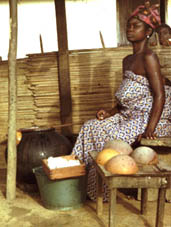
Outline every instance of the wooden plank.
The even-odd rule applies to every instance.
[[[160,188],[161,186],[168,186],[166,181],[165,185],[163,184],[165,177],[161,178],[161,176],[155,176],[158,174],[151,176],[147,176],[143,175],[141,176],[135,175],[135,177],[132,175],[128,175],[122,176],[124,175],[117,175],[119,176],[114,175],[113,174],[112,179],[110,183],[109,188],[115,187],[118,188]]]
[[[70,81],[69,60],[68,48],[67,31],[66,19],[65,4],[65,0],[55,0],[56,17],[57,23],[58,44],[58,48],[59,50],[58,55],[59,75],[58,73],[59,81],[60,100],[61,116],[61,121],[63,124],[68,123],[72,123],[72,103],[71,96]],[[72,134],[72,128],[71,126],[69,127],[62,128],[62,130],[63,134],[67,135]]]
[[[156,166],[161,170],[159,171],[167,171],[171,172],[171,165],[168,164],[161,160],[160,161]]]
[[[102,188],[103,182],[102,184],[102,179],[99,174],[97,174],[96,179],[97,179],[97,183],[96,188],[97,186],[96,191],[97,196],[96,205],[96,211],[98,216],[101,216],[103,212],[103,195]]]
[[[129,44],[128,40],[127,42],[126,33],[126,24],[128,16],[132,11],[132,0],[119,0],[121,1],[116,1],[117,5],[117,22],[118,20],[117,27],[117,34],[118,46],[130,45]]]
[[[159,137],[161,138],[157,138],[153,140],[144,138],[141,139],[140,143],[141,145],[152,146],[160,146],[171,147],[171,137]]]
[[[166,23],[168,7],[167,4],[168,4],[168,0],[160,0],[160,11],[161,21],[162,23]]]
[[[156,227],[164,227],[163,218],[164,220],[164,211],[165,205],[166,189],[164,188],[160,188],[159,191],[158,199],[157,208],[156,223]]]
[[[117,217],[116,210],[117,200],[116,202],[117,194],[117,190],[118,189],[114,188],[110,190],[109,206],[109,227],[117,227],[117,223],[116,219]]]
[[[146,215],[147,213],[147,208],[148,194],[148,190],[144,188],[142,188],[141,191],[141,214],[142,214]]]

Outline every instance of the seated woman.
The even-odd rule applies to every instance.
[[[171,29],[169,25],[165,24],[162,24],[158,26],[156,30],[156,31],[158,34],[159,35],[159,39],[160,45],[166,46],[170,46],[171,44]]]
[[[118,139],[125,141],[132,145],[135,141],[143,136],[152,139],[158,137],[171,135],[171,86],[165,84],[165,80],[161,74],[159,60],[155,53],[148,48],[148,40],[156,26],[161,22],[156,7],[153,6],[149,8],[149,2],[146,2],[144,6],[139,6],[133,13],[128,20],[126,29],[127,39],[132,43],[133,49],[133,54],[129,55],[123,59],[123,80],[115,95],[119,105],[119,112],[108,112],[105,110],[98,111],[96,118],[88,121],[82,126],[73,150],[73,154],[76,154],[79,158],[84,160],[88,168],[88,178],[87,193],[91,200],[96,200],[96,172],[88,153],[91,151],[101,151],[107,141]],[[104,184],[104,201],[106,201],[108,196],[106,187]]]

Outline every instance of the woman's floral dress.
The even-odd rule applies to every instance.
[[[122,111],[110,117],[103,120],[92,119],[87,121],[82,127],[79,134],[72,153],[77,155],[79,158],[85,162],[88,168],[88,175],[87,194],[92,200],[96,200],[96,172],[94,167],[93,167],[91,158],[89,156],[89,151],[98,151],[98,152],[102,150],[105,142],[116,139],[120,139],[127,142],[131,144],[136,140],[138,135],[144,132],[148,122],[150,113],[152,107],[153,99],[149,85],[148,79],[143,76],[134,74],[132,71],[125,71],[124,78],[120,86],[115,95],[118,101],[122,107]],[[165,104],[163,112],[160,120],[156,128],[155,133],[158,137],[171,135],[171,86],[165,86]],[[104,184],[104,201],[107,200],[108,194],[106,186]]]

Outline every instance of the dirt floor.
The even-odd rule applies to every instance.
[[[45,208],[41,200],[39,192],[27,192],[20,188],[22,187],[17,187],[16,192],[16,199],[10,202],[6,200],[6,167],[3,160],[2,152],[0,152],[0,219],[0,227],[81,227],[98,227],[107,226],[108,220],[108,203],[104,203],[104,210],[103,215],[100,220],[97,216],[95,211],[96,205],[94,202],[87,200],[83,206],[79,208],[66,211],[56,210],[50,210]],[[135,225],[138,227],[155,227],[156,201],[148,202],[148,212],[146,216],[140,214],[140,201],[133,197],[131,197],[120,191],[118,191],[117,204],[116,210],[117,214],[117,227],[131,227]],[[165,203],[164,227],[171,227],[171,203]]]

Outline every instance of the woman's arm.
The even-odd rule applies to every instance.
[[[153,102],[149,120],[148,124],[144,133],[144,135],[146,138],[153,139],[155,138],[154,132],[157,125],[160,119],[163,109],[165,101],[165,97],[164,84],[160,69],[159,59],[158,59],[157,55],[150,51],[149,52],[145,54],[144,60],[145,64],[145,68],[149,82],[152,92],[153,98]]]

